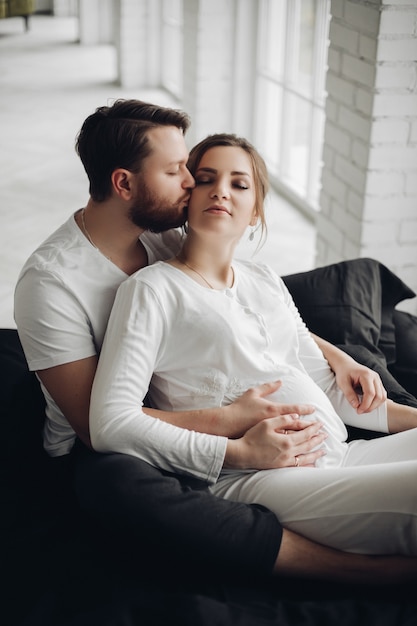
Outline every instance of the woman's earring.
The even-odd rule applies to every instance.
[[[259,221],[256,226],[252,226],[251,231],[248,238],[251,243],[254,240],[255,236],[255,234],[261,225],[261,224]]]
[[[185,222],[182,226],[183,235],[187,235],[188,231],[188,222]]]

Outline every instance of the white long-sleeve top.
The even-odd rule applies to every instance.
[[[235,278],[233,288],[222,290],[207,289],[170,264],[160,262],[139,271],[122,284],[118,291],[105,338],[92,393],[90,415],[90,432],[93,445],[98,451],[116,451],[131,454],[164,469],[197,476],[211,482],[216,481],[222,468],[227,442],[226,438],[177,428],[145,414],[141,409],[149,385],[151,405],[163,410],[182,410],[222,406],[230,403],[252,386],[269,381],[283,380],[282,388],[273,396],[275,401],[287,403],[311,403],[317,408],[314,418],[321,419],[328,433],[326,465],[340,465],[346,450],[346,428],[332,405],[337,405],[345,422],[358,425],[358,417],[336,388],[332,371],[302,320],[283,281],[267,266],[236,260],[233,266]],[[378,411],[366,420],[368,428],[386,430],[386,412]]]

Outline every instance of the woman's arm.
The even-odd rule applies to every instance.
[[[322,453],[310,451],[325,439],[325,434],[320,432],[321,426],[318,422],[307,424],[291,416],[285,415],[262,421],[253,427],[241,438],[233,441],[223,436],[197,432],[168,423],[149,415],[143,410],[142,405],[164,341],[166,331],[164,314],[157,310],[158,303],[152,289],[138,288],[134,279],[128,279],[119,289],[109,322],[91,394],[90,423],[90,434],[93,447],[99,451],[127,453],[140,458],[151,464],[169,471],[190,474],[208,482],[215,482],[225,462],[230,467],[253,468],[283,467],[294,464],[294,455],[304,455],[299,464],[312,464]],[[260,460],[258,448],[262,448],[266,454]],[[274,429],[263,426],[264,422],[271,424],[273,419]],[[284,435],[285,430],[295,431]]]
[[[118,452],[135,456],[152,465],[171,472],[192,475],[209,483],[216,482],[222,468],[227,446],[227,438],[183,429],[145,414],[142,407],[159,356],[165,345],[166,318],[153,289],[132,277],[123,283],[118,290],[108,324],[91,392],[90,411],[90,436],[93,449],[102,452]]]
[[[356,410],[358,414],[368,413],[377,408],[387,399],[387,393],[378,374],[367,367],[358,363],[351,357],[338,348],[327,341],[313,334],[311,335],[319,347],[335,374],[337,384],[342,391],[349,402]]]

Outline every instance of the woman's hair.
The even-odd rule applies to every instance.
[[[92,199],[97,202],[103,201],[110,197],[111,191],[111,175],[116,168],[123,168],[136,173],[140,171],[144,160],[151,154],[151,147],[148,140],[148,130],[162,126],[174,126],[180,129],[185,134],[190,124],[190,118],[186,113],[178,110],[158,106],[134,99],[128,100],[118,99],[110,106],[101,106],[85,120],[76,139],[76,150],[82,162],[89,180],[89,189]]]
[[[269,187],[269,181],[267,169],[265,162],[259,153],[249,141],[234,134],[221,133],[208,136],[193,147],[190,152],[187,167],[194,177],[203,156],[209,149],[220,146],[233,147],[237,147],[242,149],[248,154],[252,164],[255,187],[255,210],[261,224],[262,239],[266,236],[267,228],[265,216],[264,203]]]

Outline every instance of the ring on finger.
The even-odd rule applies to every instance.
[[[295,463],[294,461],[294,465],[295,467],[299,467],[299,461],[298,456],[295,456],[294,459]]]

